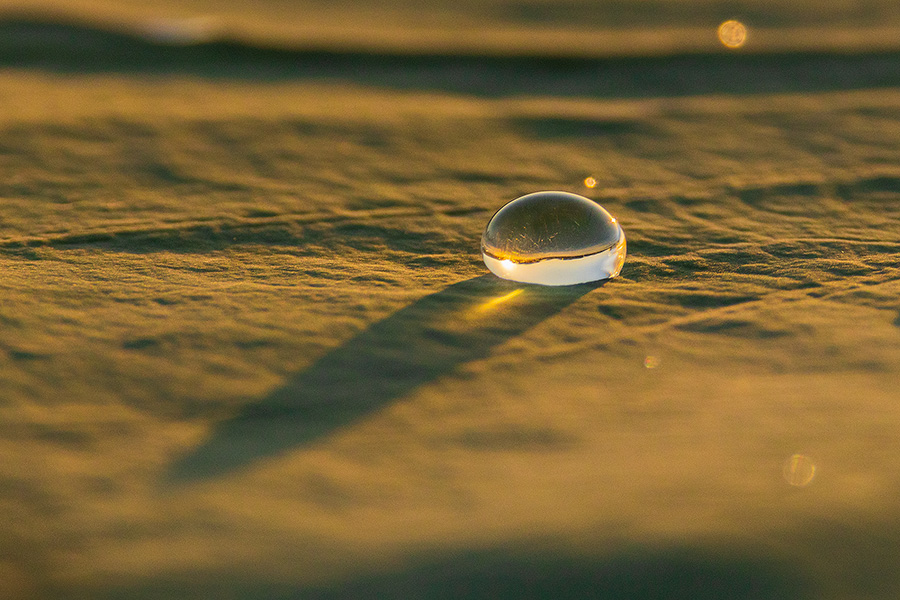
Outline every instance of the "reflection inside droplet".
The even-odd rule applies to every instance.
[[[482,256],[487,267],[498,277],[521,282],[548,285],[570,285],[612,278],[619,274],[625,259],[626,243],[624,232],[616,219],[596,203],[582,196],[565,192],[552,191],[529,194],[506,204],[489,221],[482,238]]]
[[[792,486],[801,487],[808,485],[813,479],[815,475],[816,469],[815,465],[811,459],[801,454],[795,454],[786,460],[783,467],[783,475],[785,480]]]

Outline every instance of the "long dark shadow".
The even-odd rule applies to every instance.
[[[249,466],[261,459],[307,445],[374,412],[464,363],[487,356],[495,346],[520,334],[556,313],[600,284],[588,284],[556,288],[513,283],[487,275],[457,283],[422,299],[386,318],[323,357],[264,398],[247,406],[239,415],[217,427],[207,441],[171,466],[166,478],[172,483],[208,479]]]
[[[224,38],[183,45],[167,44],[134,34],[104,29],[90,25],[10,16],[0,18],[0,67],[25,68],[66,73],[107,73],[169,75],[188,75],[201,78],[258,82],[305,80],[337,81],[398,90],[430,90],[490,97],[533,95],[557,97],[665,97],[707,94],[755,94],[880,88],[900,85],[900,52],[888,50],[861,53],[815,52],[726,53],[722,52],[606,58],[536,54],[531,56],[439,53],[427,54],[377,50],[364,51],[325,47],[270,48]]]

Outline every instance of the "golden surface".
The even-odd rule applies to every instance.
[[[892,54],[803,54],[804,68],[783,70],[783,55],[722,52],[710,32],[713,16],[698,28],[708,55],[567,65],[345,56],[332,64],[225,49],[164,59],[134,43],[127,52],[80,55],[96,38],[66,29],[84,44],[56,56],[43,37],[31,56],[4,51],[0,82],[0,588],[2,598],[438,597],[448,589],[491,590],[513,599],[528,582],[574,598],[730,597],[896,600],[900,593],[896,561],[900,538],[900,405],[896,400],[900,365],[900,83]],[[506,200],[540,188],[582,191],[588,172],[599,182],[588,193],[617,217],[628,236],[629,255],[621,276],[598,287],[542,293],[485,275],[478,239],[491,213]],[[821,29],[866,28],[811,2],[786,12],[822,13]],[[889,26],[893,1],[873,10]],[[755,27],[748,51],[765,42]]]

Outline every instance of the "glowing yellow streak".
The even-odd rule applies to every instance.
[[[523,293],[524,289],[520,288],[499,297],[487,301],[473,309],[472,312],[477,314],[492,310],[504,303],[509,301]]]

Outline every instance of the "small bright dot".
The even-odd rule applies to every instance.
[[[658,367],[660,363],[659,358],[655,356],[649,355],[645,357],[643,363],[646,369],[654,369]]]
[[[797,487],[802,487],[808,485],[813,479],[815,475],[816,467],[810,458],[800,454],[795,454],[788,458],[783,467],[783,478],[791,485]]]
[[[593,189],[594,188],[598,185],[598,181],[593,177],[589,176],[589,177],[585,178],[584,183],[585,187]]]
[[[740,22],[736,20],[729,20],[722,23],[718,29],[718,38],[723,45],[729,48],[739,48],[745,44],[747,37],[747,28]]]

